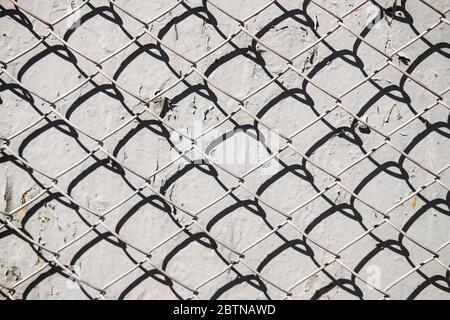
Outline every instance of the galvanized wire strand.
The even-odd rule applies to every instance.
[[[239,264],[245,267],[251,273],[283,294],[285,299],[291,299],[295,288],[335,263],[339,264],[347,273],[376,291],[384,298],[391,298],[389,291],[424,266],[435,260],[444,270],[450,271],[448,264],[440,259],[439,253],[449,245],[449,241],[433,250],[392,222],[390,214],[397,208],[436,183],[449,192],[449,188],[441,179],[441,175],[449,168],[450,164],[437,171],[425,165],[393,143],[391,137],[406,126],[438,106],[450,109],[443,97],[450,89],[438,92],[413,75],[393,63],[393,57],[423,38],[442,24],[449,24],[446,15],[448,11],[442,12],[425,0],[417,0],[441,16],[439,20],[430,25],[415,37],[388,54],[346,25],[345,19],[370,1],[362,1],[340,16],[327,7],[314,0],[310,2],[336,20],[336,24],[312,43],[290,57],[285,55],[250,31],[248,27],[249,21],[279,2],[276,0],[269,1],[244,18],[238,18],[212,0],[204,2],[236,22],[235,30],[216,46],[197,58],[180,53],[163,39],[153,34],[149,26],[188,1],[183,0],[171,1],[171,5],[157,16],[147,20],[141,19],[114,0],[108,0],[109,4],[142,25],[141,31],[119,48],[99,60],[94,59],[70,43],[55,31],[54,27],[93,1],[85,0],[71,11],[52,21],[47,21],[16,0],[10,0],[17,10],[32,17],[47,28],[47,33],[25,50],[6,60],[1,60],[0,75],[5,75],[20,88],[43,102],[49,110],[41,114],[37,119],[6,137],[1,137],[3,143],[0,147],[2,153],[11,156],[24,166],[46,179],[39,193],[8,212],[0,212],[1,229],[11,230],[32,246],[49,254],[50,258],[34,271],[11,286],[0,285],[7,293],[9,298],[14,299],[18,288],[48,268],[55,268],[67,276],[96,291],[98,299],[105,299],[109,288],[145,264],[149,265],[165,277],[191,292],[190,298],[197,299],[202,288]],[[396,128],[386,133],[372,125],[342,103],[342,99],[369,81],[386,68],[391,68],[436,97],[436,102],[426,107]],[[385,58],[385,62],[341,94],[331,91],[294,66],[295,61],[304,53],[322,43],[339,29],[345,30],[355,38]],[[348,171],[386,146],[395,151],[401,158],[406,159],[422,170],[432,175],[433,179],[405,197],[387,210],[381,210],[346,186],[341,176]],[[383,138],[382,142],[336,173],[319,164],[294,145],[293,140],[335,110],[342,110],[355,120],[363,124]],[[347,265],[342,253],[384,224],[391,226],[398,233],[432,255],[382,289],[376,287]],[[291,71],[336,102],[324,112],[292,134],[281,133],[247,109],[246,102]],[[368,227],[366,231],[336,251],[328,248],[321,240],[311,236],[293,222],[293,218],[303,208],[335,187],[339,188],[352,198],[383,216],[382,220]],[[232,42],[240,33],[283,60],[285,65],[267,81],[251,92],[241,97],[225,89],[199,69],[198,64]],[[73,54],[79,56],[94,65],[96,71],[83,79],[79,84],[53,100],[46,98],[27,87],[8,70],[8,66],[44,44],[49,37],[53,37]],[[149,98],[144,99],[125,83],[121,83],[103,70],[103,64],[137,43],[145,34],[162,48],[166,49],[189,64],[190,69],[187,73],[177,76],[177,80]],[[251,174],[270,161],[278,161],[285,150],[292,151],[308,164],[318,169],[334,181],[320,190],[310,198],[287,213],[279,209],[251,190],[246,184]],[[284,144],[271,152],[268,157],[242,174],[237,173],[216,161],[197,145],[197,141],[213,130],[232,120],[239,113],[245,113],[257,123],[284,140]],[[165,119],[151,110],[150,104],[181,84],[194,74],[198,75],[211,90],[216,90],[233,100],[236,105],[222,120],[193,137],[176,128]],[[193,144],[184,150],[177,150],[178,156],[149,175],[141,173],[121,161],[103,146],[105,141],[140,118],[145,112],[165,128],[189,140]],[[57,110],[56,105],[61,101],[100,76],[144,106],[120,125],[101,137],[93,136],[82,129]],[[290,226],[300,236],[332,256],[328,261],[319,265],[314,271],[285,288],[246,261],[245,253],[261,244],[286,226]],[[266,206],[284,218],[282,222],[241,250],[237,250],[233,245],[217,238],[201,224],[201,214],[238,190],[243,191],[256,201]],[[39,170],[38,165],[31,163],[12,149],[10,143],[45,120],[52,122],[48,117],[53,114],[69,127],[97,144],[95,148],[84,152],[84,156],[54,176]],[[95,212],[66,192],[58,184],[59,179],[99,153],[141,180],[141,185],[128,195],[101,213]],[[149,250],[144,249],[121,235],[105,222],[105,218],[114,211],[121,210],[122,205],[138,195],[144,189],[161,198],[174,209],[189,216],[191,220],[180,224],[176,232],[163,239]],[[15,214],[53,192],[57,193],[97,219],[83,233],[57,249],[51,249],[31,237],[11,222]],[[152,253],[169,242],[175,237],[193,227],[200,230],[221,247],[236,256],[236,260],[228,260],[220,271],[193,287],[153,262]],[[150,179],[183,158],[188,163],[193,161],[188,154],[193,150],[197,151],[208,164],[235,179],[235,183],[225,187],[224,193],[196,211],[179,205],[150,183]],[[91,233],[107,232],[118,241],[125,244],[142,255],[142,259],[117,277],[104,284],[95,284],[72,271],[60,258],[61,253]]]

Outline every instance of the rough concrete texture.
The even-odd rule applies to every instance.
[[[116,55],[116,51],[142,32],[142,24],[107,1],[91,1],[53,27],[53,32],[34,48],[40,37],[48,34],[48,27],[23,9],[51,23],[83,2],[18,0],[19,7],[6,0],[0,0],[0,61],[8,67],[0,76],[0,136],[4,141],[0,161],[0,296],[5,298],[46,299],[240,299],[450,299],[450,168],[450,101],[449,26],[444,17],[450,5],[446,0],[309,1],[279,0],[244,22],[245,29],[214,52],[210,52],[239,30],[239,23],[207,1],[187,0],[149,24],[147,33]],[[147,22],[177,3],[172,0],[115,0],[131,14]],[[219,7],[236,18],[244,19],[263,7],[269,0],[214,0]],[[177,162],[178,151],[192,148],[189,138],[211,128],[197,146],[205,152],[188,151]],[[244,99],[288,67],[286,59],[300,52],[289,69],[257,93]],[[372,72],[387,63],[387,56],[416,38],[392,57],[391,64],[373,76]],[[191,62],[204,55],[190,75],[172,87],[182,74],[192,72]],[[78,52],[97,62],[108,56],[114,56],[101,63],[101,70]],[[336,17],[354,9],[339,25]],[[335,99],[353,87],[338,106]],[[287,147],[284,138],[298,132]],[[307,82],[295,70],[310,77]],[[189,215],[199,213],[196,221]]]

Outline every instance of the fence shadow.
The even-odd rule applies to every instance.
[[[233,290],[240,286],[249,286],[266,299],[292,295],[292,291],[300,290],[299,296],[315,299],[327,298],[330,293],[339,290],[356,299],[365,299],[368,291],[378,290],[379,297],[389,297],[386,292],[365,281],[363,271],[383,254],[390,252],[399,258],[409,270],[417,268],[415,273],[420,279],[403,298],[414,299],[431,287],[439,293],[450,293],[449,263],[444,261],[441,275],[421,270],[421,262],[415,258],[411,241],[435,260],[440,256],[408,233],[431,210],[448,222],[450,215],[450,194],[437,168],[431,173],[446,193],[430,195],[422,192],[427,181],[416,182],[410,168],[411,154],[433,134],[450,141],[450,117],[432,122],[413,104],[415,95],[406,86],[414,72],[434,55],[449,59],[449,42],[434,43],[425,37],[418,39],[428,47],[409,63],[398,82],[383,86],[373,79],[364,56],[360,53],[362,45],[371,37],[373,21],[364,26],[348,49],[340,49],[319,30],[315,17],[309,15],[313,3],[304,0],[301,8],[290,10],[277,1],[274,5],[282,14],[264,23],[244,47],[223,31],[218,12],[205,0],[201,6],[193,7],[181,1],[184,12],[173,17],[158,30],[157,41],[146,43],[129,32],[123,18],[126,14],[114,5],[97,7],[89,3],[85,13],[77,22],[80,26],[92,19],[106,19],[117,26],[130,40],[135,39],[135,49],[121,60],[107,84],[101,83],[84,70],[79,60],[85,59],[69,45],[77,29],[69,29],[62,37],[65,43],[53,45],[44,39],[38,50],[25,55],[15,77],[11,79],[4,71],[0,79],[0,93],[14,97],[43,119],[12,138],[1,136],[0,167],[7,165],[30,178],[45,193],[39,200],[22,198],[19,208],[8,208],[0,212],[0,245],[16,238],[26,242],[40,260],[48,266],[17,290],[10,283],[0,284],[0,294],[5,298],[11,298],[20,290],[22,299],[27,299],[51,277],[57,275],[78,281],[83,294],[89,299],[107,296],[109,287],[103,289],[104,283],[92,284],[70,270],[101,242],[117,248],[141,273],[127,282],[114,298],[127,299],[149,278],[167,287],[176,299],[196,298],[201,293],[202,287],[216,282],[215,274],[192,286],[169,272],[183,251],[195,244],[215,256],[228,276],[210,289],[211,294],[201,298],[218,299],[233,297]],[[258,143],[279,165],[279,169],[270,176],[255,180],[256,188],[245,187],[252,176],[236,177],[232,167],[219,165],[211,158],[204,157],[201,163],[193,162],[188,151],[179,148],[169,119],[174,107],[187,108],[185,100],[202,98],[224,117],[232,133],[237,130]],[[301,84],[293,88],[278,78],[277,72],[271,70],[269,58],[258,49],[273,30],[289,20],[313,35],[330,52],[299,76]],[[224,54],[220,53],[200,72],[202,80],[196,82],[180,75],[178,67],[171,57],[177,50],[166,44],[170,32],[195,15],[232,49]],[[366,101],[350,111],[355,115],[348,124],[336,123],[323,114],[315,80],[332,65],[338,62],[357,70],[374,92]],[[375,156],[373,144],[367,142],[367,136],[374,137],[381,130],[373,125],[361,130],[361,121],[386,97],[405,106],[425,125],[425,130],[410,135],[395,158],[380,160]],[[32,73],[32,67],[53,55],[72,65],[93,89],[85,90],[62,112],[51,103],[45,108],[38,95],[21,84],[25,75]],[[239,113],[250,112],[251,122],[233,116],[223,98],[238,100],[210,79],[237,57],[259,67],[281,93],[271,95],[253,114],[243,101],[232,101],[240,108]],[[301,150],[304,154],[294,164],[283,159],[281,152],[264,143],[271,115],[285,113],[281,106],[287,99],[310,110],[324,130]],[[163,108],[150,116],[148,112],[137,113],[130,99],[136,98],[136,88],[128,88],[126,83],[121,83],[121,77],[133,62],[142,57],[157,61],[179,80],[176,92],[167,91],[159,99],[167,99]],[[36,236],[33,227],[34,218],[53,200],[67,212],[73,212],[94,237],[80,245],[65,262],[59,260],[60,252],[49,243],[44,246]],[[389,215],[383,216],[364,194],[375,181],[384,177],[395,179],[411,194],[423,203],[406,219],[393,222],[398,228],[392,228],[389,237],[377,234],[379,224],[391,224]],[[88,100],[104,93],[126,111],[132,121],[112,134],[118,138],[106,148],[103,137],[94,137],[75,125],[74,114],[82,111]],[[39,171],[40,166],[27,157],[27,152],[53,129],[76,143],[82,153],[92,163],[81,168],[81,157],[70,164],[69,170],[56,178]],[[113,211],[120,212],[117,220],[110,220],[76,197],[75,189],[88,184],[101,169],[121,181],[136,203],[126,208],[119,192],[113,197],[119,205]],[[132,141],[144,132],[153,136],[186,163],[167,170],[158,162],[155,175],[147,177],[120,158],[120,154],[132,146]],[[247,272],[241,270],[248,253],[238,251],[225,235],[228,227],[224,227],[222,236],[213,232],[225,222],[245,225],[245,220],[232,221],[240,210],[250,211],[252,223],[260,225],[266,235],[253,246],[264,246],[266,237],[277,244],[265,249],[263,255],[245,264]],[[362,157],[373,166],[355,176],[349,191],[344,189],[346,182],[341,180],[316,163],[316,155],[325,152],[337,141],[355,149],[358,157]],[[170,235],[149,253],[143,246],[128,239],[124,231],[141,211],[161,214],[179,231],[176,236]],[[278,264],[285,257],[295,257],[312,264],[323,279],[307,295],[302,286],[310,277],[299,283],[300,278],[291,279],[292,288],[284,287],[269,277],[272,273],[271,263]],[[303,191],[323,205],[290,214],[270,203],[271,199],[267,194],[288,177],[305,185]],[[208,179],[224,196],[198,211],[193,211],[171,195],[176,185],[188,179],[193,186],[196,182],[191,176]],[[363,237],[347,244],[352,245],[367,237],[373,242],[353,257],[328,249],[327,234],[335,218],[340,218],[357,227]],[[376,1],[369,1],[380,10],[381,18],[400,23],[419,36],[413,15],[408,12],[404,1],[386,9]],[[9,19],[24,27],[38,40],[41,36],[34,29],[35,22],[19,7],[10,9],[0,6],[0,19]],[[206,155],[224,146],[235,137],[231,134],[226,134],[205,145]],[[176,243],[158,259],[161,264],[143,263],[152,259],[153,252],[171,241]],[[283,230],[298,222],[295,217],[301,215],[309,216],[299,220],[305,223],[295,237],[286,235]],[[327,190],[340,188],[348,197],[337,202]],[[137,97],[139,105],[150,111],[155,102]],[[333,185],[325,189],[317,171],[332,179]],[[188,199],[195,197],[210,199],[209,195],[189,194],[190,190],[182,190]],[[300,275],[307,277],[306,262],[297,266]],[[25,207],[26,213],[17,224],[14,215]],[[375,224],[367,212],[375,212],[381,217]],[[341,273],[327,268],[338,264],[345,267]],[[323,262],[323,252],[335,255],[331,261]],[[295,143],[293,139],[287,139],[287,150]],[[70,176],[70,180],[60,187],[59,181]],[[282,226],[272,215],[284,218]],[[294,123],[299,114],[287,116]],[[419,170],[424,170],[422,163],[414,163]],[[196,141],[189,141],[191,149],[196,147]],[[278,265],[278,273],[285,272],[282,265]],[[389,144],[391,136],[381,137]],[[336,161],[331,153],[327,162]],[[13,128],[27,127],[26,122]],[[217,209],[218,202],[227,204]],[[104,72],[100,63],[97,72]],[[347,230],[339,230],[343,237]],[[57,119],[49,116],[54,111]],[[187,288],[191,296],[184,293]]]

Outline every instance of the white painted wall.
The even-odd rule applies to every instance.
[[[450,164],[449,70],[449,25],[443,22],[392,58],[392,64],[341,99],[343,106],[369,124],[369,131],[342,108],[336,108],[292,139],[292,147],[246,176],[239,188],[206,209],[240,181],[219,166],[239,177],[285,145],[285,141],[265,126],[288,137],[337,104],[333,99],[291,70],[245,101],[244,108],[227,121],[226,116],[238,109],[238,103],[194,73],[150,104],[150,110],[166,121],[163,129],[148,111],[104,140],[103,147],[124,166],[117,170],[101,150],[57,179],[57,187],[65,196],[54,188],[32,203],[50,181],[36,170],[54,177],[82,159],[98,145],[80,131],[100,139],[124,124],[145,105],[121,89],[116,90],[101,73],[65,97],[67,93],[96,71],[96,66],[72,50],[67,51],[53,34],[26,54],[8,64],[6,71],[31,91],[51,101],[63,96],[54,106],[64,121],[54,113],[20,134],[15,135],[50,110],[47,103],[21,90],[5,71],[0,77],[0,137],[13,137],[0,160],[0,211],[14,214],[9,226],[0,226],[0,285],[16,288],[14,298],[41,299],[87,299],[100,293],[66,275],[68,269],[100,290],[132,269],[144,256],[136,250],[152,251],[150,260],[105,289],[104,299],[168,299],[193,297],[191,291],[158,273],[157,267],[189,288],[198,289],[199,299],[283,299],[290,290],[293,299],[378,299],[384,296],[362,281],[386,291],[394,299],[449,299],[450,227],[450,169],[441,171]],[[245,22],[246,29],[286,58],[310,47],[293,61],[293,67],[309,76],[314,83],[338,97],[386,63],[386,57],[360,41],[342,26],[316,46],[315,42],[338,24],[335,18],[310,1],[281,0]],[[210,81],[237,98],[246,97],[287,67],[287,62],[243,33],[196,64],[196,69],[209,77]],[[438,22],[441,16],[418,0],[404,1],[368,1],[342,21],[346,27],[389,55]],[[171,48],[193,61],[210,51],[239,29],[238,23],[209,4],[205,7],[200,0],[189,0],[150,24],[149,30]],[[179,75],[192,71],[190,64],[166,48],[159,49],[148,34],[103,64],[101,70],[141,99],[147,100],[176,82]],[[107,1],[94,1],[54,27],[54,32],[83,54],[98,62],[119,49],[142,30],[142,25],[119,10],[111,11]],[[37,19],[14,8],[10,1],[0,0],[0,60],[5,63],[37,42],[48,30]],[[116,0],[118,4],[147,22],[177,2],[173,1]],[[213,127],[198,144],[217,165],[188,164],[183,159],[165,167],[192,143],[185,136],[195,136]],[[71,1],[22,1],[17,2],[49,22],[67,13]],[[262,7],[268,0],[215,0],[216,4],[241,20]],[[387,144],[340,175],[342,186],[333,185],[335,179],[318,168],[337,174],[386,140],[380,133],[388,134],[431,106],[429,110],[391,135],[390,143],[421,165],[411,162]],[[382,213],[388,212],[390,219],[340,253],[340,259],[314,275],[310,274],[334,258],[323,247],[335,253],[383,220]],[[317,1],[340,17],[354,8],[360,1]],[[68,268],[65,273],[45,264],[53,255],[33,246],[23,235],[51,250],[61,250],[57,261]],[[262,240],[274,228],[287,221],[284,216],[312,198],[317,198],[295,212],[291,222]],[[143,184],[143,180],[128,170],[149,178],[148,188],[114,208]],[[222,244],[239,252],[247,249],[244,260],[223,273],[229,262],[240,258]],[[29,172],[7,155],[14,153],[23,157],[35,170]],[[443,13],[450,9],[450,1],[428,1]],[[199,214],[198,223],[180,231],[181,226],[192,223],[189,215],[180,209]],[[388,8],[397,2],[395,16],[379,15],[379,8]],[[389,289],[390,285],[424,261],[428,263]],[[429,90],[402,75],[395,67],[408,72]],[[108,229],[132,244],[125,247]],[[201,152],[190,152],[188,158],[202,160]],[[307,155],[317,166],[305,161],[295,150]],[[438,260],[422,247],[439,252]],[[95,215],[107,213],[101,225]],[[437,106],[433,92],[443,96]],[[206,236],[205,230],[217,241],[212,243]],[[95,223],[95,230],[80,238]],[[262,275],[259,280],[248,266]],[[334,186],[317,197],[329,184]],[[438,175],[438,180],[421,166]],[[348,270],[354,270],[360,279],[354,277]],[[79,131],[66,125],[69,120]],[[250,114],[260,119],[258,126]],[[201,285],[219,273],[218,278]],[[364,201],[355,200],[349,191]],[[9,291],[0,288],[5,298]]]

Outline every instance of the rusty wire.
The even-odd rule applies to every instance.
[[[287,57],[270,46],[249,30],[250,20],[278,2],[271,0],[244,19],[239,19],[220,7],[219,0],[206,0],[203,5],[213,7],[235,21],[235,31],[229,34],[225,40],[198,58],[189,57],[178,52],[152,32],[151,24],[189,0],[170,1],[170,7],[149,20],[142,20],[114,0],[109,0],[110,7],[130,17],[142,25],[142,30],[127,43],[101,60],[96,60],[84,53],[82,48],[74,47],[56,32],[54,27],[93,1],[85,0],[70,12],[53,21],[45,21],[19,1],[9,0],[19,12],[35,19],[47,28],[47,33],[40,35],[40,39],[26,50],[5,61],[1,60],[0,76],[5,76],[24,90],[40,100],[47,108],[35,122],[26,125],[20,130],[7,137],[0,137],[2,143],[0,150],[4,155],[12,156],[16,161],[39,176],[44,187],[39,194],[9,212],[1,212],[0,231],[8,228],[46,256],[46,263],[9,287],[0,283],[0,288],[8,298],[15,299],[18,291],[27,281],[49,269],[55,268],[64,274],[95,290],[99,300],[108,297],[108,288],[138,268],[146,264],[191,292],[190,298],[195,299],[203,287],[240,263],[263,282],[282,292],[287,300],[292,298],[292,290],[333,264],[339,264],[353,276],[378,292],[381,299],[391,298],[389,291],[413,273],[432,261],[441,265],[443,270],[450,271],[449,263],[440,259],[439,252],[450,246],[450,240],[435,248],[428,248],[390,220],[390,214],[401,205],[432,185],[437,184],[450,193],[450,189],[440,177],[449,168],[450,163],[436,172],[422,164],[391,141],[391,136],[435,107],[440,106],[450,110],[444,96],[450,89],[438,92],[395,64],[393,60],[401,51],[415,43],[442,24],[449,25],[446,14],[450,8],[443,12],[435,8],[428,0],[418,0],[439,15],[439,19],[430,23],[425,30],[389,54],[367,40],[345,24],[345,19],[371,0],[363,0],[341,16],[315,0],[308,1],[308,5],[315,5],[335,21],[335,26],[314,42],[292,56]],[[400,74],[435,96],[436,101],[388,133],[384,133],[356,114],[343,103],[343,98],[351,93],[388,67],[396,69]],[[339,29],[343,29],[385,58],[384,62],[365,78],[341,94],[331,92],[294,66],[294,62],[304,53],[322,42]],[[347,187],[341,180],[341,176],[381,148],[387,146],[431,175],[432,179],[385,211],[379,209]],[[382,142],[339,172],[331,172],[321,166],[292,144],[294,139],[334,110],[342,110],[358,122],[366,126],[382,138]],[[322,114],[290,135],[286,135],[272,128],[246,108],[247,101],[277,80],[288,71],[292,71],[308,84],[312,85],[335,102]],[[429,253],[429,257],[383,289],[374,287],[344,261],[342,253],[375,230],[386,223],[400,234]],[[327,191],[338,186],[350,196],[382,216],[379,221],[353,240],[334,252],[321,243],[321,239],[315,239],[295,224],[292,218],[306,206],[323,195]],[[243,34],[286,62],[281,71],[254,91],[243,97],[239,97],[223,88],[220,83],[215,83],[197,67],[199,63],[233,40],[238,34]],[[329,176],[334,182],[289,212],[282,212],[246,187],[247,176],[288,149],[297,154],[305,161]],[[240,175],[217,163],[196,145],[196,141],[213,129],[218,127],[234,117],[238,113],[245,113],[257,123],[279,136],[285,143],[262,162]],[[103,70],[102,65],[135,43],[145,34],[149,36],[159,45],[190,64],[190,71],[179,76],[178,80],[149,99],[143,99],[125,83],[121,83]],[[27,87],[8,70],[9,65],[44,43],[52,35],[71,52],[91,63],[97,69],[77,86],[53,100],[42,96]],[[200,76],[208,86],[221,92],[235,102],[235,109],[217,124],[193,138],[178,130],[150,109],[150,104],[194,74]],[[144,176],[120,161],[103,146],[105,141],[146,112],[168,130],[176,132],[193,143],[187,150],[178,150],[179,156],[148,176]],[[97,77],[102,77],[142,104],[143,108],[103,137],[94,137],[77,126],[55,108],[57,103]],[[265,235],[240,251],[216,238],[198,222],[203,213],[237,189],[243,190],[256,200],[281,215],[285,220]],[[291,226],[301,236],[330,254],[331,258],[302,279],[295,279],[290,287],[284,288],[267,277],[245,260],[246,252],[262,243],[285,226]],[[51,121],[49,115],[54,115],[76,131],[96,143],[96,147],[68,168],[53,176],[43,172],[10,148],[10,142],[42,121]],[[216,168],[234,178],[236,182],[221,196],[195,212],[177,204],[152,186],[150,179],[183,157],[190,161],[188,154],[195,149]],[[144,250],[114,231],[113,227],[105,224],[105,217],[145,189],[162,198],[175,209],[188,215],[192,220],[183,223],[181,228],[149,250]],[[102,154],[124,169],[142,180],[141,186],[104,212],[99,213],[87,208],[58,186],[58,179],[97,154]],[[174,275],[170,274],[152,260],[152,253],[191,226],[195,226],[235,256],[220,272],[193,287],[186,284]],[[52,192],[57,192],[71,202],[97,218],[83,233],[60,248],[50,248],[29,236],[12,223],[14,214]],[[118,241],[141,253],[142,259],[129,270],[106,284],[93,284],[71,270],[65,261],[61,261],[61,252],[97,230],[110,232]]]

